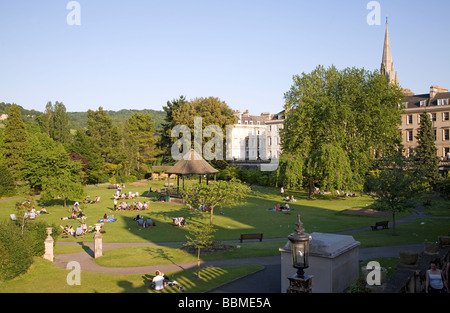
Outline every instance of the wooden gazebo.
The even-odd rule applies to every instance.
[[[177,193],[179,189],[179,178],[182,177],[182,185],[184,189],[184,177],[188,175],[200,175],[200,183],[202,175],[206,175],[207,183],[208,181],[208,175],[215,174],[220,172],[214,168],[200,155],[193,149],[192,149],[184,155],[177,163],[166,171],[168,175],[168,187],[170,191],[170,174],[177,174]]]

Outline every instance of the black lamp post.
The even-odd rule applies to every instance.
[[[297,273],[289,278],[290,282],[290,285],[288,289],[288,293],[310,293],[312,288],[312,276],[306,275],[305,276],[304,269],[309,267],[309,244],[311,239],[310,235],[304,232],[303,224],[300,219],[300,214],[298,214],[297,228],[295,229],[295,233],[290,234],[288,238],[291,244],[291,249],[292,261],[293,267],[297,269]]]

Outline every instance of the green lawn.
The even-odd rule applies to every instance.
[[[238,239],[241,233],[263,232],[265,238],[285,238],[293,231],[297,219],[296,215],[300,213],[305,229],[309,232],[335,232],[348,229],[364,227],[374,223],[378,218],[345,215],[341,213],[349,209],[368,206],[372,203],[372,199],[368,197],[319,199],[311,201],[306,199],[306,192],[291,192],[298,200],[290,205],[293,211],[287,213],[270,211],[277,203],[282,203],[278,190],[274,188],[254,187],[246,202],[240,206],[215,208],[214,220],[217,230],[215,234],[216,240],[233,240]],[[112,223],[105,223],[106,232],[103,237],[104,242],[160,242],[185,241],[186,228],[177,228],[172,225],[172,218],[181,216],[185,217],[188,224],[192,218],[210,217],[208,213],[193,213],[187,210],[185,206],[171,203],[156,202],[153,194],[149,197],[139,197],[136,201],[151,201],[150,210],[140,211],[145,218],[151,218],[156,222],[156,227],[141,229],[137,227],[137,223],[133,219],[137,213],[133,211],[113,211],[113,201],[112,196],[115,191],[104,187],[87,187],[86,192],[93,200],[97,195],[101,197],[101,203],[84,205],[84,211],[87,217],[86,221],[89,226],[93,226],[105,214],[109,215],[113,214],[117,221]],[[68,208],[64,208],[60,203],[44,206],[51,213],[47,215],[41,215],[36,219],[59,226],[70,225],[74,227],[80,225],[80,220],[61,220],[61,217],[69,216]],[[17,199],[0,202],[0,218],[9,218],[9,214],[14,212],[14,205]],[[135,186],[127,185],[124,191],[138,191],[141,195],[149,189],[150,184],[146,186]],[[83,238],[84,241],[93,241],[92,235],[88,235]],[[151,183],[153,188],[162,186],[162,182]],[[60,238],[61,241],[76,241],[75,238]],[[132,199],[125,202],[133,202]]]
[[[344,214],[346,210],[369,207],[374,201],[369,197],[341,198],[320,195],[316,200],[308,200],[305,192],[288,190],[286,194],[295,196],[297,202],[290,204],[293,211],[287,213],[268,211],[282,201],[278,188],[252,187],[253,190],[243,205],[215,209],[214,222],[216,227],[215,240],[221,241],[238,239],[241,233],[263,232],[265,238],[279,238],[279,241],[265,241],[240,244],[239,249],[235,243],[230,251],[212,255],[202,254],[202,260],[210,260],[216,258],[235,258],[251,256],[279,255],[278,248],[284,246],[288,235],[294,231],[298,213],[301,219],[307,232],[336,232],[370,226],[381,219],[377,217],[359,216]],[[86,192],[92,199],[101,196],[101,203],[82,205],[87,218],[87,225],[92,226],[105,214],[113,214],[117,221],[105,224],[106,232],[103,236],[103,242],[185,242],[190,220],[202,218],[208,221],[209,215],[205,213],[191,213],[185,206],[172,203],[157,202],[155,193],[139,197],[136,201],[150,201],[150,210],[141,211],[142,216],[152,218],[157,226],[141,230],[133,219],[137,212],[113,211],[113,190],[104,185],[86,187]],[[82,286],[69,286],[66,282],[67,270],[59,268],[38,257],[29,272],[23,276],[12,281],[0,284],[0,292],[152,292],[146,287],[150,278],[140,275],[109,275],[94,273],[83,273]],[[361,247],[365,247],[411,243],[421,243],[425,240],[434,241],[440,235],[447,235],[450,228],[450,220],[425,219],[397,225],[398,236],[392,236],[392,229],[374,232],[370,231],[353,235],[355,239],[361,242]],[[196,257],[179,250],[180,246],[161,246],[155,246],[119,248],[104,251],[104,256],[95,261],[104,266],[135,266],[161,264],[169,262],[186,262],[195,261]],[[218,279],[200,280],[193,278],[194,273],[189,271],[170,273],[180,282],[189,287],[191,292],[202,292],[260,269],[256,267],[238,267],[231,269],[208,269],[211,273],[204,273]],[[69,224],[75,227],[81,223],[77,220],[61,220],[61,217],[69,216],[68,208],[63,207],[61,202],[53,201],[44,205],[51,214],[38,216],[36,219],[56,226]],[[15,211],[14,206],[17,201],[22,201],[27,198],[16,198],[0,200],[0,219],[9,219],[9,214]],[[427,210],[437,215],[450,215],[450,209],[445,201],[433,200]],[[152,182],[145,185],[137,186],[127,185],[124,191],[139,192],[141,196],[150,188],[161,188],[165,182]],[[55,254],[82,252],[83,246],[79,245],[68,246],[56,245]],[[185,217],[187,221],[187,228],[180,228],[172,226],[172,217]],[[81,239],[59,237],[58,242],[75,242]],[[90,232],[81,241],[93,242],[93,236]],[[39,198],[35,197],[36,201],[39,205]],[[404,212],[399,217],[409,214]],[[60,232],[59,227],[55,231]]]
[[[63,268],[58,268],[42,258],[35,258],[34,262],[27,274],[7,282],[0,283],[0,293],[180,293],[180,289],[173,287],[167,287],[160,291],[156,291],[149,288],[150,283],[155,274],[153,273],[142,275],[125,275],[105,274],[86,272],[81,272],[80,277],[80,285],[69,285],[67,282],[68,276],[72,280],[71,271]],[[238,278],[253,273],[262,269],[262,266],[254,265],[241,266],[218,268],[207,268],[201,270],[202,279],[196,278],[196,270],[189,270],[172,273],[166,273],[173,282],[174,279],[177,283],[185,288],[185,292],[194,293],[200,293],[205,292]]]

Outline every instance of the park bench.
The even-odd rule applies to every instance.
[[[379,228],[377,227],[382,227],[384,229],[388,229],[388,221],[382,221],[380,222],[375,222],[377,223],[373,226],[371,226],[372,230],[376,230]]]
[[[263,234],[261,233],[257,233],[253,234],[241,234],[240,237],[240,241],[242,244],[243,240],[248,239],[259,239],[260,243],[261,242],[263,238]]]

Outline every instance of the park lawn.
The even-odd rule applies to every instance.
[[[104,251],[102,257],[94,260],[98,265],[108,267],[135,267],[188,262],[197,262],[197,257],[196,253],[190,254],[181,249],[183,245],[175,246],[133,246],[111,249]],[[287,243],[287,239],[283,241],[253,242],[249,243],[235,244],[228,245],[231,250],[220,251],[213,253],[208,253],[201,250],[200,259],[203,261],[209,261],[225,259],[231,259],[251,257],[272,256],[280,256],[279,248],[283,247]]]
[[[265,238],[286,238],[296,228],[297,214],[301,215],[302,221],[307,232],[336,232],[349,229],[365,227],[375,223],[378,219],[374,217],[345,215],[341,213],[347,210],[369,206],[373,201],[370,197],[364,196],[352,198],[323,197],[315,200],[307,200],[305,191],[286,192],[294,195],[298,202],[290,203],[292,211],[288,212],[279,212],[269,211],[278,203],[283,204],[281,196],[277,188],[259,187],[252,187],[253,191],[243,204],[229,207],[216,207],[213,221],[217,231],[215,235],[215,240],[237,240],[242,233],[263,233]],[[112,223],[105,223],[106,233],[102,235],[104,242],[183,242],[188,232],[189,222],[193,219],[201,219],[208,223],[209,213],[194,213],[190,211],[183,205],[155,201],[156,193],[151,193],[147,196],[143,196],[150,186],[161,188],[165,182],[150,182],[144,185],[135,186],[127,184],[123,192],[138,191],[141,196],[136,200],[126,200],[126,202],[141,201],[150,201],[150,209],[139,212],[146,218],[151,218],[155,221],[156,227],[141,229],[133,219],[137,213],[133,211],[113,211],[113,201],[112,196],[115,190],[108,189],[106,185],[92,186],[84,188],[92,200],[97,196],[101,196],[101,202],[94,204],[82,204],[83,211],[87,217],[86,221],[87,225],[93,227],[104,214],[113,215],[117,221]],[[45,207],[51,214],[38,216],[36,220],[45,222],[55,226],[57,232],[61,232],[59,226],[71,225],[75,228],[80,225],[80,220],[61,220],[61,217],[69,216],[68,207],[64,208],[60,202],[55,201]],[[19,199],[5,200],[0,203],[0,218],[9,219],[9,214],[15,211],[14,206]],[[173,226],[172,219],[181,216],[185,217],[188,227],[180,228]],[[86,242],[93,241],[93,237],[90,232],[81,239]],[[80,241],[80,239],[72,238],[59,238],[60,241]],[[35,197],[37,204],[39,198]],[[80,204],[84,199],[79,199]]]
[[[103,274],[88,272],[81,272],[80,277],[80,285],[69,285],[67,282],[74,278],[70,270],[54,266],[52,263],[40,258],[35,258],[34,262],[26,274],[7,282],[0,282],[0,293],[180,293],[180,289],[173,287],[167,287],[160,291],[156,291],[149,288],[150,283],[155,273],[132,275]],[[192,293],[203,293],[239,278],[260,270],[264,267],[257,265],[249,265],[245,266],[238,266],[218,268],[208,268],[200,270],[202,279],[196,278],[196,269],[177,272],[166,273],[172,281],[177,281],[177,283],[185,288],[185,292]]]
[[[371,231],[353,234],[354,239],[361,242],[361,248],[380,246],[411,244],[415,244],[422,243],[426,241],[431,242],[437,242],[439,236],[448,235],[450,228],[450,219],[445,219],[425,218],[423,219],[419,219],[409,222],[396,225],[396,231],[397,235],[393,235],[392,223],[390,223],[389,229],[385,230]]]

